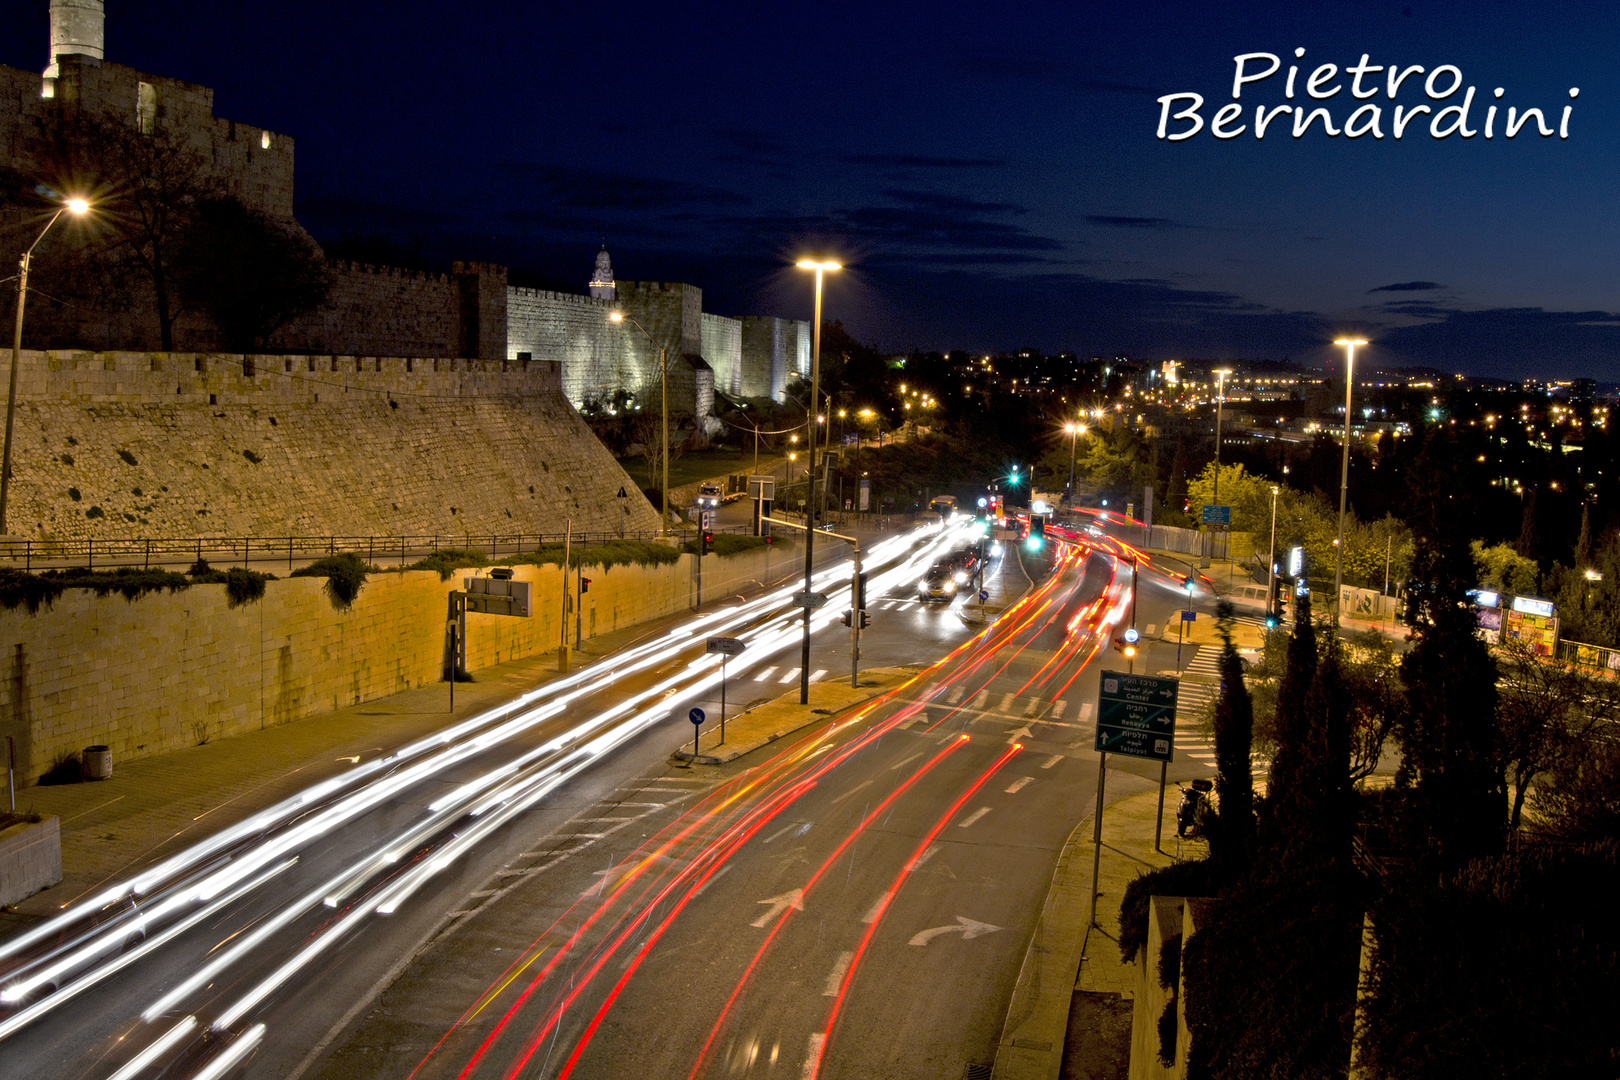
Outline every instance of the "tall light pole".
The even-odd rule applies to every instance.
[[[1217,369],[1212,372],[1217,378],[1217,414],[1215,432],[1214,478],[1212,496],[1212,504],[1218,506],[1221,426],[1222,422],[1222,409],[1224,398],[1224,378],[1231,373],[1231,369]],[[1212,527],[1209,532],[1209,552],[1201,557],[1201,567],[1207,568],[1210,564],[1210,556],[1213,552],[1214,544],[1214,531]]]
[[[1066,490],[1072,507],[1073,501],[1073,487],[1076,458],[1076,447],[1078,435],[1086,432],[1086,425],[1082,423],[1071,422],[1064,425],[1064,431],[1071,436],[1071,458],[1068,483]]]
[[[616,323],[628,321],[634,326],[659,350],[661,383],[660,403],[661,407],[661,467],[662,471],[660,493],[661,527],[660,536],[668,538],[669,534],[669,425],[667,371],[667,347],[659,342],[636,320],[620,311],[615,310],[609,313],[609,320]]]
[[[1276,524],[1278,496],[1280,490],[1279,486],[1274,485],[1271,490],[1272,498],[1272,513],[1270,547],[1270,552],[1268,558],[1268,605],[1274,605],[1276,581],[1275,554]],[[1268,618],[1273,614],[1274,607],[1268,606],[1267,614]]]
[[[824,276],[826,272],[840,270],[842,265],[834,261],[805,258],[795,263],[798,268],[811,270],[815,273],[813,339],[810,404],[810,421],[808,425],[808,517],[805,538],[804,601],[800,689],[800,704],[809,704],[811,614],[813,609],[809,605],[813,564],[813,545],[816,525],[815,458],[816,434],[815,411],[819,393],[819,355],[822,321],[821,315]]]
[[[0,451],[0,534],[6,533],[14,410],[28,279],[33,251],[65,211],[79,217],[89,210],[89,203],[85,199],[71,198],[56,210],[35,240],[21,256],[18,280],[14,338],[8,387],[3,451]]]
[[[1335,589],[1333,603],[1335,623],[1340,619],[1344,538],[1344,531],[1347,503],[1347,491],[1350,439],[1354,354],[1356,346],[1369,344],[1365,339],[1339,338],[1333,344],[1347,346],[1345,418],[1341,470],[1341,482],[1336,549]]]

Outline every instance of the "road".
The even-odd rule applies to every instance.
[[[757,674],[771,667],[796,675],[798,624],[779,593],[731,605],[420,744],[397,749],[170,860],[28,934],[0,943],[0,1068],[8,1075],[85,1076],[232,1075],[403,1075],[425,1057],[428,1076],[461,1071],[455,1057],[485,1025],[497,1035],[473,1072],[536,1064],[538,1027],[569,1050],[547,1075],[624,1075],[624,1063],[644,1060],[652,1076],[770,1054],[803,1070],[813,1047],[827,1075],[855,1075],[886,1053],[911,1055],[895,1075],[940,1075],[938,1053],[986,1062],[1053,858],[1093,790],[1082,669],[1107,636],[1095,624],[1124,614],[1121,563],[1064,546],[1057,573],[1042,578],[1041,559],[1003,558],[990,573],[1000,618],[982,632],[957,609],[916,604],[913,583],[935,555],[960,538],[922,529],[873,547],[874,628],[866,658],[875,665],[946,654],[929,672],[863,710],[812,729],[763,761],[675,772],[664,759],[686,736],[669,718],[717,695],[717,661],[694,646],[710,633],[745,637],[751,652],[730,669],[757,697],[771,694]],[[817,657],[847,656],[835,605],[817,615]],[[907,1009],[884,1008],[887,986],[905,986]],[[417,987],[422,993],[402,1015],[386,1004]],[[438,963],[440,954],[470,949],[470,966]],[[362,1068],[368,1045],[388,1048],[375,1069]],[[373,1023],[407,1028],[374,1041]],[[353,1015],[386,986],[375,1012]],[[820,578],[831,592],[847,566]]]

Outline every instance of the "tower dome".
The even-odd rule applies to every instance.
[[[596,256],[595,269],[589,284],[589,295],[594,298],[606,299],[611,301],[616,299],[616,288],[608,252],[604,244]]]

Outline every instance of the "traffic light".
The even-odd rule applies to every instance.
[[[1290,604],[1295,594],[1293,582],[1286,580],[1280,580],[1273,609],[1277,625],[1281,625],[1288,620],[1290,613]]]
[[[1136,644],[1123,638],[1116,638],[1113,644],[1115,650],[1123,655],[1128,659],[1134,658],[1136,654],[1137,648]]]
[[[579,591],[581,595],[589,592],[592,579],[581,577]]]
[[[710,531],[705,531],[701,533],[700,544],[700,555],[710,554],[713,548],[714,534]]]
[[[856,579],[854,585],[854,607],[858,610],[864,610],[866,606],[866,590],[868,574],[863,572]]]
[[[867,628],[870,624],[871,617],[869,613],[863,610],[859,612],[860,618],[860,627],[863,629]]]
[[[846,627],[852,627],[854,624],[854,614],[852,609],[846,609],[841,618],[842,624]]]
[[[1195,589],[1195,575],[1190,572],[1184,577],[1183,586],[1190,597]]]

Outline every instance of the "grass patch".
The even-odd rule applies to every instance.
[[[19,824],[36,824],[43,820],[43,816],[33,812],[18,812],[0,811],[0,830]]]
[[[345,610],[352,606],[363,586],[369,573],[377,569],[354,553],[342,553],[325,557],[292,572],[291,577],[323,577],[327,579],[325,589],[334,607],[339,610]]]
[[[434,571],[438,573],[441,581],[446,581],[459,569],[487,567],[490,563],[484,553],[470,549],[442,549],[404,568],[408,570]]]

